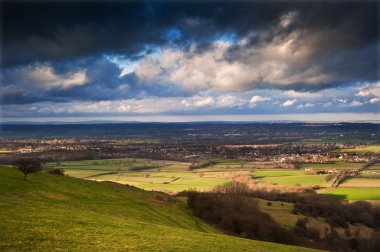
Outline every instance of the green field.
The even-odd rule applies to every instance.
[[[319,193],[330,195],[331,195],[341,200],[380,200],[380,188],[361,188],[357,187],[359,188],[346,188],[326,189],[320,190]]]
[[[2,167],[0,171],[0,251],[259,251],[312,251],[309,249],[245,239],[224,235],[191,214],[184,201],[177,199],[175,203],[172,197],[161,193],[149,192],[135,188],[113,183],[97,182],[61,176],[50,175],[41,173],[31,174],[25,182],[21,173],[14,169]]]
[[[235,175],[251,173],[256,181],[261,182],[287,186],[300,186],[311,187],[316,186],[327,187],[331,186],[330,182],[326,182],[326,175],[305,175],[304,169],[312,167],[317,170],[338,169],[348,169],[361,168],[365,163],[341,162],[336,162],[332,164],[325,164],[303,163],[300,170],[280,169],[275,169],[271,163],[265,162],[242,162],[230,159],[226,160],[222,159],[214,160],[217,164],[206,167],[189,171],[188,167],[191,163],[163,160],[153,160],[124,158],[122,159],[88,160],[78,161],[66,161],[61,163],[61,167],[65,170],[65,174],[74,177],[98,181],[107,181],[131,185],[150,191],[160,191],[168,193],[176,193],[185,190],[194,189],[202,191],[210,190],[216,186],[226,183]],[[380,176],[374,168],[378,169],[380,164],[375,164],[362,173],[360,177],[345,180],[339,187],[352,189],[368,187],[375,189],[380,186]],[[370,200],[374,197],[370,194],[366,198],[365,193],[359,197],[355,194],[352,196],[364,200]],[[252,173],[252,167],[261,167],[257,169]],[[137,170],[130,171],[130,167],[137,168]],[[50,166],[56,166],[56,163],[51,163]],[[351,198],[351,193],[346,197]]]
[[[325,179],[326,175],[298,175],[294,176],[287,176],[273,177],[271,176],[267,177],[259,178],[259,180],[275,184],[284,185],[290,185],[295,186],[293,185],[308,186],[324,186],[326,185],[326,181]]]
[[[117,174],[111,174],[95,176],[89,179],[100,181],[111,181],[120,183],[125,184],[133,185],[140,188],[151,190],[158,190],[172,192],[176,192],[190,189],[203,190],[211,189],[216,186],[225,183],[230,180],[226,178],[220,178],[217,173],[213,174],[203,173],[204,174],[201,178],[199,173],[190,172],[186,171],[180,172],[175,171],[173,172],[159,171],[161,172],[126,172],[120,176]]]
[[[119,183],[132,185],[143,189],[163,191],[173,193],[189,189],[208,190],[218,185],[228,182],[230,174],[228,172],[235,167],[241,167],[235,159],[235,163],[230,160],[223,160],[229,163],[225,164],[221,163],[212,168],[196,169],[190,172],[188,168],[191,163],[162,160],[157,160],[135,159],[125,158],[123,159],[89,160],[75,161],[68,161],[62,162],[59,166],[64,169],[66,175],[79,178],[84,178],[99,181],[110,181]],[[49,166],[58,166],[55,163],[50,163]],[[234,169],[233,172],[238,172],[242,169]],[[223,161],[217,160],[219,162]]]
[[[269,183],[281,185],[288,185],[292,186],[296,185],[305,186],[325,186],[328,184],[325,179],[327,175],[304,175],[305,172],[302,170],[262,170],[258,171],[253,171],[253,178],[257,180]]]
[[[301,164],[301,169],[309,168],[313,168],[317,170],[321,170],[338,169],[358,169],[362,167],[365,163],[347,162],[334,162],[336,163],[329,164],[311,163],[305,163]]]
[[[341,185],[340,183],[340,187],[376,187],[380,188],[380,179],[375,177],[373,178],[370,177],[368,178],[357,177],[359,178],[354,177],[356,178],[352,178],[346,179]]]
[[[263,171],[256,171],[253,173],[254,177],[258,179],[258,178],[273,177],[293,176],[300,175],[304,175],[304,171],[302,170],[267,170]]]
[[[366,152],[380,152],[380,145],[369,145],[369,146],[358,148],[346,149],[342,149],[339,151],[344,152],[363,152],[361,153]]]

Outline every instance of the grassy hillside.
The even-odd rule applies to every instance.
[[[110,183],[89,181],[67,177],[44,174],[40,173],[31,175],[27,181],[22,180],[22,174],[13,169],[2,167],[0,171],[0,251],[87,251],[91,250],[118,251],[247,251],[311,251],[309,249],[255,241],[233,237],[221,234],[213,228],[191,215],[184,202],[172,202],[168,196],[158,193],[144,191],[136,188]]]

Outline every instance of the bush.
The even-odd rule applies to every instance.
[[[328,182],[332,180],[335,176],[333,174],[329,174],[325,177],[325,181]]]
[[[201,193],[194,191],[185,192],[188,198],[188,205],[192,210],[195,215],[216,226],[228,233],[232,233],[239,236],[254,239],[290,244],[294,244],[294,238],[291,232],[283,228],[276,222],[272,219],[270,215],[260,211],[255,200],[249,197],[249,188],[244,184],[236,182],[232,182],[218,187],[210,193]]]
[[[244,183],[232,182],[218,187],[213,192],[201,193],[194,191],[182,192],[179,196],[188,196],[188,205],[195,215],[229,234],[233,234],[242,237],[273,242],[298,245],[321,249],[337,251],[377,251],[380,243],[380,232],[376,232],[367,239],[362,237],[355,232],[351,233],[349,223],[354,224],[360,223],[372,228],[376,231],[380,229],[380,208],[373,207],[370,203],[358,201],[349,204],[324,195],[319,195],[312,191],[305,191],[301,193],[257,190],[251,190]],[[255,198],[260,198],[266,200],[268,205],[275,201],[280,201],[294,203],[293,213],[305,216],[298,220],[294,229],[286,230],[268,215],[260,210]],[[312,217],[318,220],[323,219],[327,222],[322,224],[318,221],[312,221]]]
[[[64,175],[64,170],[61,168],[47,168],[49,169],[45,169],[45,172],[49,174],[58,175],[64,176],[65,174]]]
[[[194,163],[189,166],[188,168],[190,171],[195,169],[204,168],[215,164],[215,162],[209,161],[206,162]]]

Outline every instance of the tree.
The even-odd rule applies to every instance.
[[[24,174],[24,180],[26,180],[27,174],[34,173],[42,169],[42,164],[40,160],[31,158],[20,158],[15,161],[15,167],[19,170]]]

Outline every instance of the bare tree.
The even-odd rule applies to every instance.
[[[42,169],[42,164],[40,160],[31,158],[21,158],[16,160],[15,161],[15,167],[19,170],[24,174],[24,180],[26,180],[27,174],[34,173]]]

